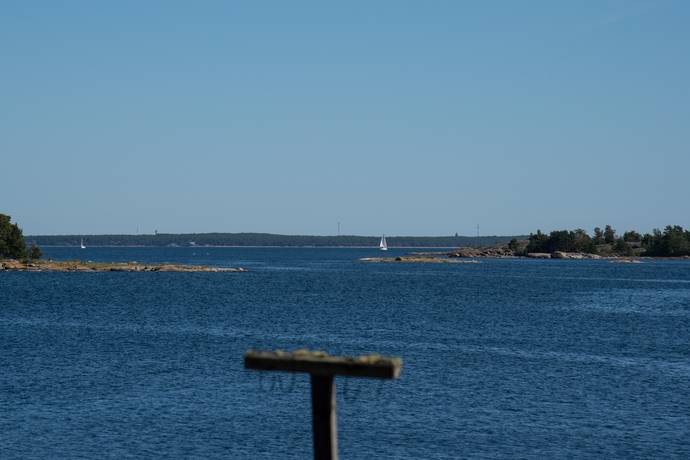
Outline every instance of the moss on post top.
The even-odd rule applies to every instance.
[[[399,378],[402,365],[402,359],[395,357],[386,357],[376,354],[372,354],[360,356],[332,356],[322,351],[310,351],[306,349],[300,349],[293,352],[288,352],[280,350],[274,351],[258,351],[250,350],[245,353],[245,368],[257,370],[270,371],[303,372],[315,375],[336,375],[356,377],[366,377],[388,379]]]

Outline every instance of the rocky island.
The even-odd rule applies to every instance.
[[[683,260],[690,259],[690,232],[679,226],[668,226],[662,231],[656,230],[651,234],[642,235],[634,231],[626,231],[621,237],[609,224],[603,229],[596,227],[591,237],[584,229],[551,231],[549,235],[538,231],[525,240],[512,239],[509,243],[485,247],[461,247],[445,253],[413,253],[416,257],[449,258],[517,258],[579,260],[605,259],[615,263],[639,263],[642,259],[657,258]]]
[[[163,263],[165,264],[156,264],[132,262],[125,262],[117,263],[107,262],[75,261],[58,261],[44,260],[24,261],[9,259],[0,261],[0,271],[21,271],[44,272],[246,272],[247,270],[243,268],[229,268]]]
[[[380,257],[366,258],[358,259],[362,262],[387,263],[393,263],[397,262],[404,263],[449,263],[454,264],[481,263],[476,260],[460,260],[447,257],[428,255],[405,255],[407,256],[391,257]]]
[[[70,261],[55,261],[42,259],[42,253],[39,247],[33,244],[28,248],[22,231],[16,223],[12,223],[10,216],[0,213],[0,271],[63,272],[246,272],[245,268],[232,268],[166,263],[113,262],[99,262],[74,260]]]
[[[690,260],[690,232],[679,226],[667,226],[664,231],[656,230],[651,234],[642,235],[633,231],[626,232],[619,237],[611,226],[607,225],[604,230],[595,227],[593,238],[583,229],[552,231],[549,235],[538,231],[525,240],[512,239],[509,243],[483,247],[461,247],[448,251],[414,252],[398,257],[379,257],[359,259],[366,262],[438,263],[458,263],[459,259],[467,263],[476,263],[478,258],[516,258],[578,260],[594,260],[603,259],[615,263],[638,263],[642,260],[655,258],[681,260]]]

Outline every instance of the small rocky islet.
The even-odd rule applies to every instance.
[[[73,261],[58,261],[46,260],[24,261],[10,259],[0,261],[0,270],[7,271],[57,272],[246,272],[247,270],[241,267],[233,268],[216,267],[197,265],[171,264],[170,263],[156,264],[147,264],[135,262],[121,262],[117,263],[111,262]]]
[[[407,256],[389,257],[379,257],[363,258],[358,260],[363,262],[382,263],[394,262],[401,263],[436,263],[459,264],[475,264],[481,262],[477,260],[463,260],[440,256],[431,256],[405,255]]]

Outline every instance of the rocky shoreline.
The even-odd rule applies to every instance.
[[[459,248],[450,252],[413,252],[407,255],[398,257],[378,257],[359,259],[364,262],[392,262],[415,263],[480,263],[478,259],[489,258],[512,259],[549,259],[572,260],[607,260],[612,263],[640,263],[644,260],[658,259],[663,260],[690,260],[689,256],[677,257],[658,257],[602,255],[586,253],[557,251],[550,253],[536,253],[518,254],[506,247],[489,247],[485,248]]]
[[[47,260],[29,261],[29,262],[10,259],[0,261],[0,271],[20,271],[43,272],[246,272],[247,270],[243,268],[227,268],[177,264],[146,264],[135,262],[111,263],[84,261],[57,261]]]
[[[395,262],[400,263],[440,263],[463,264],[467,264],[480,263],[480,261],[474,260],[459,260],[446,257],[447,258],[428,256],[408,255],[410,256],[388,257],[381,257],[363,258],[358,260],[363,262],[386,263],[391,263]]]
[[[463,258],[521,258],[544,259],[594,260],[629,261],[651,260],[653,259],[666,260],[690,260],[690,256],[670,257],[651,257],[636,255],[629,256],[619,255],[603,255],[580,252],[574,252],[556,251],[549,253],[536,253],[518,254],[507,247],[501,247],[473,248],[460,248],[454,251],[442,253],[438,252],[432,255],[436,257]],[[433,253],[424,253],[425,256],[431,256]]]

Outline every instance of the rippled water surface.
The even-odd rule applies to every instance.
[[[348,354],[376,352],[404,357],[403,375],[399,381],[337,379],[340,453],[343,459],[398,458],[402,459],[607,457],[612,458],[690,458],[690,261],[659,261],[627,265],[599,261],[489,260],[466,265],[364,264],[356,259],[379,255],[368,249],[219,248],[45,248],[46,256],[61,259],[163,261],[248,267],[249,273],[0,273],[0,458],[161,457],[238,458],[310,458],[311,438],[308,377],[300,375],[273,376],[242,370],[242,353],[248,349],[292,349],[306,347]]]

